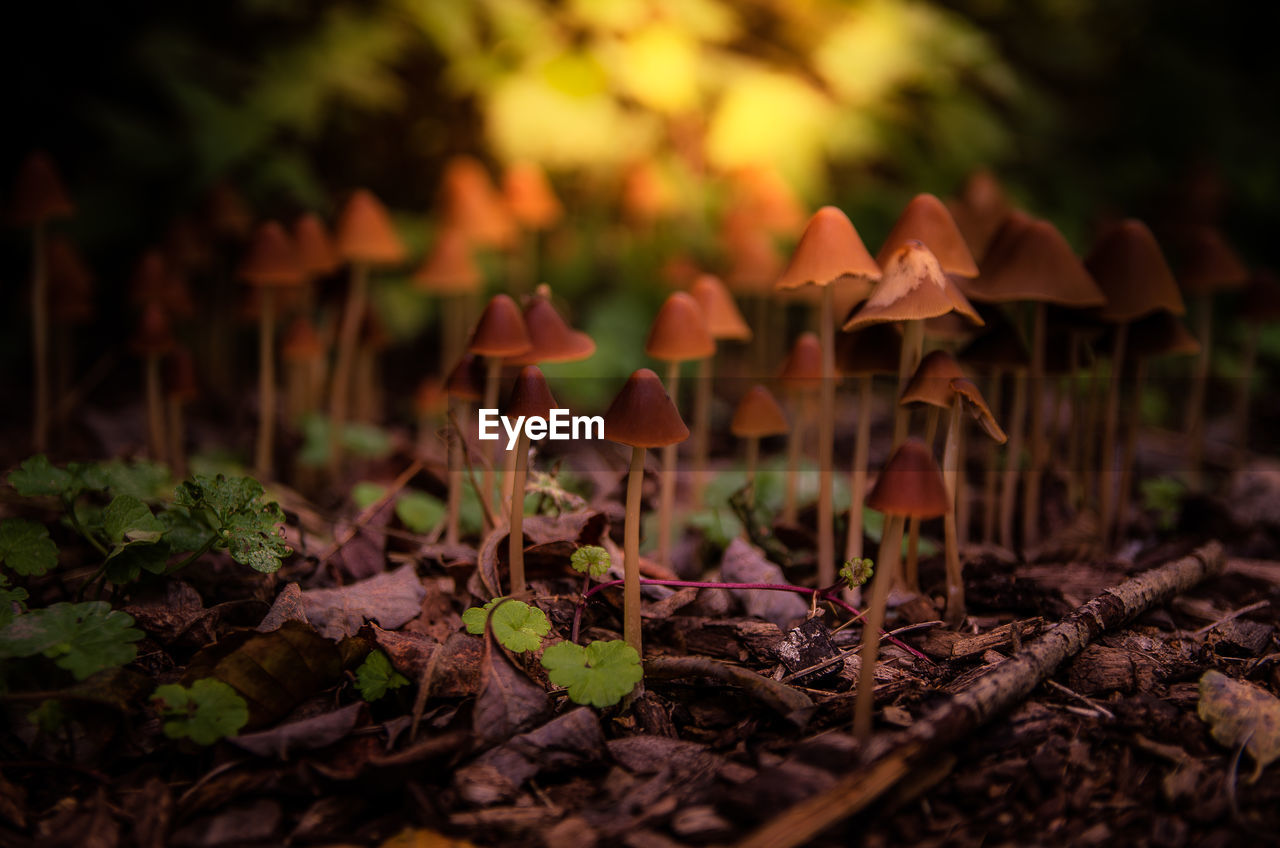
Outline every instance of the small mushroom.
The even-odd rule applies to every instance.
[[[462,334],[472,313],[472,301],[483,286],[484,278],[474,258],[472,244],[464,231],[456,226],[446,226],[439,230],[432,248],[412,277],[416,290],[439,297],[441,305],[440,326],[440,360],[442,367],[453,360],[460,354],[465,338]]]
[[[467,344],[468,352],[485,358],[486,369],[484,409],[497,409],[501,378],[501,371],[504,360],[527,352],[532,346],[520,309],[512,298],[504,294],[498,294],[491,299],[478,321]],[[483,498],[489,501],[494,498],[494,466],[497,448],[495,443],[490,462],[485,464],[483,475]]]
[[[485,387],[485,371],[482,358],[466,352],[450,372],[445,381],[445,390],[448,396],[448,414],[453,433],[448,440],[448,486],[447,517],[445,541],[449,544],[457,544],[459,537],[459,524],[462,484],[462,445],[468,431],[469,411],[459,403],[464,401],[473,403],[483,398]],[[477,497],[483,500],[482,492],[477,492]]]
[[[563,218],[563,208],[555,194],[545,173],[535,162],[517,162],[508,166],[503,173],[502,187],[505,204],[521,233],[512,254],[513,284],[516,290],[526,290],[531,282],[539,280],[539,235],[553,227]]]
[[[729,290],[717,276],[702,273],[691,285],[690,293],[698,303],[706,321],[708,332],[717,343],[726,340],[745,342],[752,338],[751,328],[746,324]],[[693,503],[702,506],[709,459],[709,436],[715,355],[700,360],[694,399],[693,422]]]
[[[509,546],[510,589],[512,593],[523,592],[525,585],[523,530],[524,498],[529,448],[529,440],[525,428],[521,426],[514,449],[515,457],[512,492],[510,507]],[[548,421],[552,409],[558,408],[540,369],[531,365],[521,368],[507,406],[507,416],[513,420],[538,417]]]
[[[149,453],[154,461],[164,462],[166,445],[164,411],[162,401],[161,362],[176,344],[168,316],[160,302],[152,301],[144,306],[138,328],[130,343],[133,351],[144,359],[144,375],[148,430]]]
[[[748,390],[740,400],[732,419],[730,428],[733,435],[746,440],[745,474],[748,488],[747,505],[754,505],[754,479],[758,461],[759,443],[762,437],[781,435],[788,432],[789,427],[785,414],[771,393],[762,385],[755,385]]]
[[[325,371],[325,346],[313,323],[303,314],[298,314],[284,334],[281,345],[281,358],[285,366],[285,409],[286,419],[292,427],[319,407],[323,391]]]
[[[778,379],[787,395],[789,404],[793,407],[795,422],[790,431],[782,516],[784,523],[796,522],[798,474],[805,435],[816,414],[814,409],[822,378],[821,364],[822,360],[821,345],[816,333],[806,332],[797,337],[778,374]]]
[[[640,608],[640,583],[639,544],[641,496],[646,449],[664,447],[682,442],[688,438],[689,431],[657,375],[649,369],[639,369],[633,373],[611,404],[604,416],[604,435],[606,439],[632,448],[626,493],[624,539],[624,638],[643,658]]]

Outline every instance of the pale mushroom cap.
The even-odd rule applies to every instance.
[[[1106,303],[1106,297],[1056,227],[1044,220],[1034,220],[1023,226],[1004,248],[997,250],[986,260],[981,275],[961,287],[971,300],[986,302],[1030,301],[1052,303],[1075,308],[1097,307]]]
[[[526,364],[579,361],[590,357],[596,350],[595,342],[585,333],[572,329],[559,314],[547,296],[536,294],[526,301],[523,316],[532,347],[526,352],[509,359],[510,364]]]
[[[740,399],[731,422],[730,428],[733,435],[740,437],[764,437],[785,434],[790,429],[784,412],[772,394],[763,385],[754,385]]]
[[[472,353],[488,357],[505,358],[525,353],[532,347],[520,309],[512,298],[504,294],[498,294],[491,299],[479,319],[468,342],[467,350]]]
[[[746,211],[765,232],[784,236],[794,236],[804,223],[806,213],[791,187],[774,168],[766,165],[749,165],[738,169],[731,175],[733,190],[733,207]]]
[[[1100,319],[1110,323],[1127,323],[1155,311],[1163,310],[1178,315],[1185,314],[1185,306],[1172,273],[1158,244],[1146,225],[1136,219],[1128,219],[1115,226],[1101,238],[1084,263],[1106,296],[1108,302],[1098,312]]]
[[[639,369],[631,375],[604,415],[604,436],[608,440],[634,447],[655,448],[678,443],[687,439],[690,433],[657,375],[651,369]]]
[[[899,404],[923,403],[943,408],[949,408],[952,404],[954,396],[952,381],[956,379],[964,379],[965,375],[959,365],[949,353],[941,350],[935,350],[924,356],[899,398]]]
[[[950,381],[950,386],[954,393],[964,401],[964,406],[979,423],[988,436],[1000,444],[1004,444],[1007,440],[1007,436],[996,420],[987,403],[976,385],[970,380],[966,378],[957,378]]]
[[[890,458],[877,477],[874,485],[867,495],[865,503],[871,508],[887,515],[924,518],[931,518],[943,515],[949,507],[944,481],[930,450],[919,439],[911,438],[903,442]]]
[[[295,221],[293,235],[298,261],[304,273],[310,275],[326,275],[336,270],[340,263],[332,238],[322,220],[314,213],[305,213]]]
[[[978,276],[978,269],[968,245],[947,208],[937,197],[931,194],[918,194],[910,201],[893,227],[876,257],[883,268],[902,245],[910,241],[918,241],[927,246],[945,272],[968,278]]]
[[[644,349],[648,356],[664,361],[675,362],[701,359],[714,355],[715,343],[709,331],[701,309],[695,299],[686,292],[675,292],[668,297],[652,323]]]
[[[709,332],[713,339],[726,339],[744,341],[751,340],[752,333],[727,287],[719,278],[708,274],[702,274],[694,282],[689,292],[697,302],[703,314]]]
[[[956,310],[978,325],[984,324],[977,312],[946,274],[929,249],[919,241],[906,241],[889,256],[884,266],[884,274],[869,296],[846,321],[843,327],[844,331],[853,331],[874,323],[889,321],[922,320]]]
[[[544,375],[536,366],[530,365],[522,368],[517,377],[504,414],[515,419],[520,416],[549,418],[551,410],[559,407],[550,390]]]
[[[252,285],[267,287],[285,287],[301,285],[305,280],[294,244],[279,223],[275,221],[265,221],[255,230],[249,249],[239,269],[239,276]]]
[[[825,286],[844,276],[873,280],[880,279],[881,269],[866,248],[853,225],[845,214],[835,206],[823,206],[810,218],[788,264],[776,284],[777,289],[793,289],[809,284]]]
[[[384,205],[368,189],[357,189],[350,197],[340,216],[336,236],[336,250],[346,261],[362,264],[397,264],[405,259],[405,249],[390,221],[390,217]]]
[[[446,226],[439,231],[432,249],[412,277],[416,289],[438,295],[471,293],[479,290],[483,282],[483,276],[473,257],[470,241],[460,228]]]

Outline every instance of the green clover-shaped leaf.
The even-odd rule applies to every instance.
[[[35,656],[39,654],[55,660],[57,665],[71,672],[79,681],[103,669],[121,666],[133,660],[136,655],[135,642],[142,638],[143,633],[133,627],[134,619],[126,613],[112,610],[108,603],[100,602],[73,603],[62,602],[15,617],[0,633],[0,659]]]
[[[43,525],[22,518],[8,518],[0,521],[0,560],[18,575],[43,575],[57,564],[58,551],[47,530]]]
[[[609,569],[611,565],[611,558],[608,550],[599,546],[589,545],[577,548],[571,556],[570,561],[572,567],[580,573],[588,574],[594,578],[602,577]]]
[[[230,685],[218,680],[210,678],[195,681],[189,689],[177,684],[161,685],[152,696],[165,719],[163,727],[166,736],[173,739],[188,738],[199,745],[210,745],[222,738],[235,735],[249,720],[249,711],[246,701]]]
[[[66,470],[54,467],[45,455],[41,454],[29,458],[22,462],[19,468],[10,473],[7,480],[22,497],[54,496],[70,498],[75,496],[81,490],[81,485],[76,476]]]
[[[584,647],[572,642],[562,641],[547,648],[542,655],[541,662],[553,683],[567,688],[569,696],[575,703],[603,707],[615,704],[634,689],[643,676],[640,658],[635,649],[622,640],[599,640]]]
[[[423,492],[407,491],[400,496],[395,505],[395,512],[400,521],[412,532],[422,534],[430,532],[443,518],[446,507],[436,498]]]
[[[537,650],[541,645],[541,640],[550,630],[550,623],[541,610],[522,601],[512,600],[499,603],[503,598],[491,600],[481,608],[471,608],[464,612],[462,619],[469,633],[478,635],[484,632],[486,618],[492,617],[492,632],[502,645],[515,653]]]
[[[385,653],[376,649],[370,653],[356,671],[356,687],[366,702],[373,702],[381,698],[389,691],[409,684],[409,680],[394,668]]]
[[[108,504],[103,513],[103,527],[110,541],[116,544],[139,541],[146,542],[153,542],[159,539],[165,528],[161,521],[154,516],[148,506],[133,495],[124,494],[116,497]]]

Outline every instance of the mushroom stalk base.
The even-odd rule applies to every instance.
[[[639,553],[640,510],[643,481],[645,448],[633,447],[626,494],[624,540],[624,640],[643,657],[640,607],[641,603]]]
[[[886,522],[878,560],[875,565],[868,610],[863,629],[859,683],[855,702],[854,719],[854,733],[857,738],[864,741],[870,738],[872,729],[874,686],[874,672],[880,644],[880,633],[885,620],[890,581],[893,573],[897,568],[903,524],[903,517],[891,515]]]
[[[677,444],[670,444],[662,448],[662,472],[660,485],[658,558],[663,567],[669,567],[672,538],[672,524],[674,509],[676,482]],[[679,405],[678,390],[679,386],[680,362],[672,362],[668,364],[666,386],[667,392],[678,411]]]
[[[819,470],[818,505],[817,578],[819,587],[833,584],[836,574],[833,505],[833,462],[835,382],[834,327],[834,291],[832,285],[825,285],[822,290],[820,321],[820,339],[822,359],[822,380],[820,390],[818,460]]]
[[[857,429],[853,461],[850,478],[851,501],[848,524],[848,534],[846,548],[846,561],[862,557],[863,551],[863,509],[865,500],[870,433],[872,376],[864,375],[859,379],[860,387]]]
[[[330,391],[330,429],[329,462],[330,472],[336,475],[341,469],[343,454],[342,440],[348,413],[348,406],[354,360],[359,333],[366,306],[368,282],[368,268],[359,262],[351,265],[351,279],[341,323],[337,350]]]

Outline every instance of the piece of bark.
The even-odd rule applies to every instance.
[[[1000,648],[1010,645],[1015,627],[1022,640],[1031,638],[1039,632],[1043,624],[1043,619],[1036,617],[999,626],[985,633],[972,634],[941,630],[932,630],[927,632],[919,645],[920,650],[935,659],[957,659],[982,654],[989,650]]]

